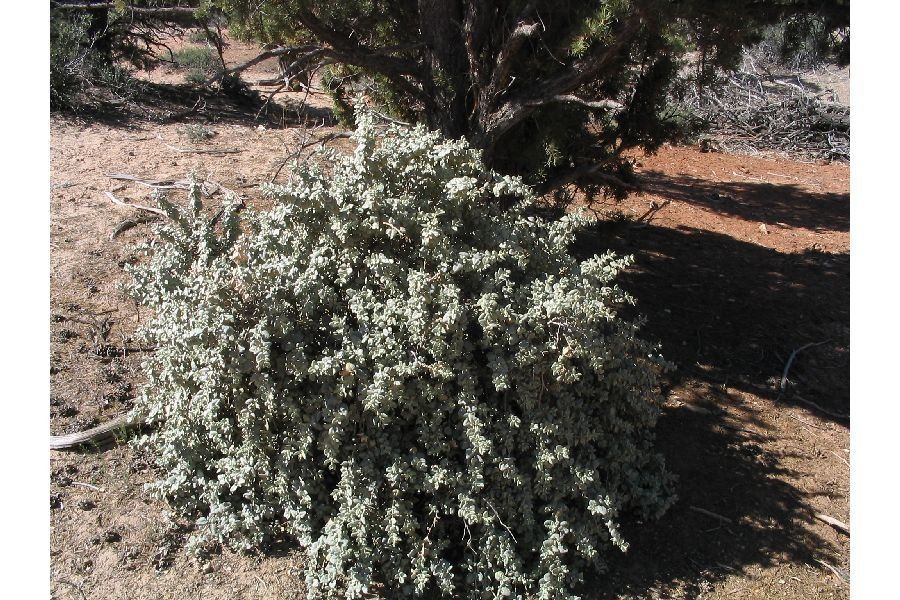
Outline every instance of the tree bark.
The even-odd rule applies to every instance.
[[[457,138],[467,133],[466,118],[466,98],[469,81],[465,75],[467,58],[461,25],[463,18],[462,3],[458,0],[418,0],[419,21],[424,45],[424,76],[422,82],[426,96],[434,97],[437,110],[431,115],[432,125],[438,127],[444,135],[450,138]]]

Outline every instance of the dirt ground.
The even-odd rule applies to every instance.
[[[849,537],[814,517],[819,513],[849,522],[849,170],[846,164],[810,164],[784,158],[703,153],[690,147],[664,147],[654,156],[636,156],[642,191],[621,202],[595,204],[599,224],[579,242],[578,252],[593,254],[610,248],[637,258],[622,284],[639,299],[638,312],[647,316],[646,335],[660,342],[665,356],[677,365],[666,390],[667,403],[658,430],[660,448],[678,479],[679,502],[657,523],[625,525],[631,551],[613,558],[610,570],[589,587],[596,598],[849,598]],[[149,188],[107,177],[112,173],[178,180],[193,172],[242,193],[250,207],[263,206],[257,186],[271,179],[292,148],[314,128],[317,136],[333,130],[327,99],[293,92],[264,107],[259,100],[206,97],[183,83],[183,72],[171,69],[154,71],[139,106],[79,117],[55,116],[51,118],[51,366],[50,428],[57,435],[97,425],[128,408],[141,383],[140,356],[131,337],[141,318],[140,309],[120,292],[124,265],[137,259],[134,245],[150,238],[150,226],[143,222],[111,239],[112,232],[136,211],[113,204],[104,191],[128,202],[153,204]],[[266,556],[244,556],[226,550],[199,563],[184,552],[185,527],[168,517],[165,505],[147,497],[142,486],[155,476],[147,456],[124,444],[100,451],[51,453],[51,587],[54,598],[287,598],[302,594],[302,556],[289,550]],[[227,56],[232,64],[251,57],[255,49],[234,43]],[[216,134],[202,143],[191,139],[185,126],[200,125]],[[249,82],[272,76],[274,65],[263,63],[244,76]],[[796,349],[785,392],[778,390],[785,366]]]

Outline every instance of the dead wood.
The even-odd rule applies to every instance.
[[[123,414],[102,425],[81,432],[59,436],[50,436],[50,450],[64,450],[71,449],[86,445],[102,446],[116,440],[129,430],[137,427],[139,423],[133,420],[129,414]]]
[[[849,420],[851,415],[848,414],[838,413],[825,408],[814,402],[805,399],[797,394],[793,394],[792,399],[807,405],[831,417],[843,420]]]
[[[850,535],[850,526],[839,520],[824,514],[818,513],[814,517],[839,530],[848,535]]]
[[[784,393],[788,379],[787,378],[788,373],[797,355],[804,350],[827,343],[831,340],[824,340],[826,341],[810,343],[796,349],[792,352],[784,368],[783,374],[780,383],[780,389],[779,396]]]
[[[111,179],[129,181],[133,183],[154,189],[163,190],[175,189],[182,190],[189,190],[191,185],[191,181],[186,179],[181,180],[167,179],[145,179],[126,174],[116,173],[109,173],[105,175]],[[235,197],[242,198],[242,195],[214,181],[207,180],[200,183],[202,194],[208,197],[220,192],[234,195]],[[129,206],[138,206],[136,205],[126,204]]]
[[[137,204],[131,204],[117,198],[110,192],[107,191],[103,193],[115,204],[149,212],[166,217],[167,217],[166,213],[160,209]]]
[[[157,221],[159,219],[155,216],[141,216],[127,219],[120,223],[113,231],[110,236],[111,240],[116,238],[119,235],[141,224],[143,224]]]
[[[843,573],[843,571],[824,561],[819,559],[815,559],[818,563],[825,567],[835,575],[840,581],[846,585],[849,585],[850,582],[848,577]]]
[[[206,149],[202,148],[182,148],[163,143],[166,147],[176,152],[183,153],[208,154],[218,155],[225,154],[234,154],[243,152],[243,149],[235,148],[210,148]]]
[[[717,87],[695,90],[685,103],[708,127],[710,134],[701,139],[701,149],[709,150],[716,147],[725,151],[775,151],[820,160],[850,160],[850,108],[843,105],[823,100],[820,93],[799,83],[781,81],[769,73],[761,75],[753,70],[746,68],[729,76]]]
[[[706,509],[698,507],[692,505],[688,508],[695,512],[714,518],[726,523],[731,524],[734,522],[732,520],[724,516]]]

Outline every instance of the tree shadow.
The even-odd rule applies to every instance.
[[[786,254],[722,234],[686,227],[672,228],[649,225],[638,229],[627,224],[599,223],[578,241],[576,252],[585,257],[608,249],[635,256],[635,265],[620,276],[621,285],[638,299],[637,307],[624,310],[626,316],[646,315],[645,334],[661,343],[664,356],[677,365],[676,378],[687,376],[707,384],[711,390],[719,389],[726,399],[728,389],[748,392],[772,401],[789,402],[792,396],[779,390],[785,364],[793,351],[809,343],[827,342],[797,353],[788,375],[794,386],[788,390],[806,394],[833,413],[849,413],[849,351],[850,255],[808,251],[801,254]],[[834,419],[845,426],[846,420]]]
[[[850,231],[849,194],[809,192],[794,184],[777,184],[762,182],[715,182],[686,175],[673,176],[659,171],[650,170],[641,172],[641,186],[644,191],[667,199],[678,200],[701,206],[718,214],[737,216],[750,221],[770,223],[783,223],[792,227],[798,227],[819,231]]]
[[[636,256],[635,264],[619,277],[621,286],[638,299],[638,306],[624,311],[626,317],[647,316],[643,337],[660,342],[663,355],[677,366],[667,385],[686,383],[677,389],[688,407],[666,408],[658,426],[658,446],[673,473],[678,474],[678,502],[659,522],[626,524],[624,534],[633,546],[627,554],[610,557],[610,569],[592,588],[596,598],[658,594],[671,595],[676,586],[698,586],[756,566],[790,563],[816,564],[815,560],[837,561],[835,547],[803,526],[812,520],[811,494],[788,483],[796,474],[783,463],[794,462],[790,453],[773,454],[765,447],[768,426],[742,398],[744,391],[771,403],[768,407],[797,406],[846,428],[850,421],[823,413],[799,399],[809,399],[833,414],[849,413],[849,255],[814,252],[787,254],[720,234],[688,227],[673,228],[601,222],[576,241],[575,252],[582,258],[609,250]],[[790,353],[809,342],[827,342],[797,353],[789,374],[790,384],[782,394],[779,383]],[[730,522],[696,511],[691,506],[717,513]],[[685,593],[702,593],[700,586]]]
[[[812,494],[798,490],[784,480],[796,474],[779,463],[779,458],[765,451],[761,444],[767,437],[739,434],[724,428],[718,417],[693,413],[683,409],[667,410],[658,425],[658,448],[665,456],[669,470],[678,475],[676,504],[658,521],[646,523],[626,518],[622,534],[631,545],[627,553],[613,553],[608,559],[609,572],[599,575],[591,598],[601,599],[627,597],[699,597],[704,586],[753,567],[768,567],[783,563],[806,564],[818,568],[817,559],[839,564],[837,553],[830,543],[803,525],[815,521],[809,503]],[[703,509],[721,517],[704,514]]]
[[[94,122],[117,128],[131,128],[148,121],[159,123],[186,122],[212,122],[237,125],[264,125],[275,128],[282,128],[303,125],[317,125],[334,126],[338,122],[332,110],[300,103],[284,104],[268,100],[263,95],[248,89],[241,89],[230,91],[214,90],[187,84],[175,84],[141,81],[136,83],[138,91],[127,101],[104,96],[82,106],[76,112],[70,111],[57,114],[87,122]]]

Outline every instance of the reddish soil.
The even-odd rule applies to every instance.
[[[646,335],[660,342],[664,355],[676,365],[666,389],[667,402],[659,427],[659,446],[678,479],[679,502],[657,523],[626,525],[631,551],[613,558],[609,572],[599,577],[589,598],[848,598],[849,588],[834,571],[849,574],[849,538],[814,517],[818,512],[849,522],[849,420],[840,416],[849,413],[849,170],[846,164],[809,164],[776,157],[737,156],[666,147],[653,156],[636,156],[642,191],[621,202],[597,205],[598,225],[580,241],[578,251],[589,255],[610,248],[636,257],[622,284],[639,299],[637,311],[647,317]],[[193,171],[247,195],[249,206],[262,206],[257,186],[271,178],[290,149],[317,123],[316,135],[332,130],[325,99],[291,94],[264,109],[259,101],[206,97],[205,108],[175,122],[167,117],[195,106],[199,92],[181,84],[178,71],[156,71],[139,104],[81,118],[54,116],[51,121],[51,431],[63,434],[98,424],[128,408],[141,383],[140,355],[116,349],[129,346],[142,314],[119,290],[125,264],[135,260],[134,244],[150,238],[150,227],[143,223],[111,240],[111,231],[134,212],[111,203],[103,191],[136,203],[152,203],[148,189],[106,178],[112,172],[157,178],[181,178]],[[246,556],[224,551],[198,563],[184,552],[185,528],[167,518],[165,505],[149,498],[141,486],[155,477],[148,457],[125,444],[102,451],[51,453],[51,587],[56,598],[285,598],[302,593],[301,555],[289,550],[266,556]],[[191,142],[184,130],[185,123],[202,124],[217,134],[207,142]],[[785,365],[794,350],[819,341],[795,355],[784,394],[778,391]],[[246,59],[255,49],[235,43],[229,50],[230,63]],[[263,64],[244,76],[250,81],[271,76],[273,65]],[[174,149],[241,149],[235,154],[184,153]]]

